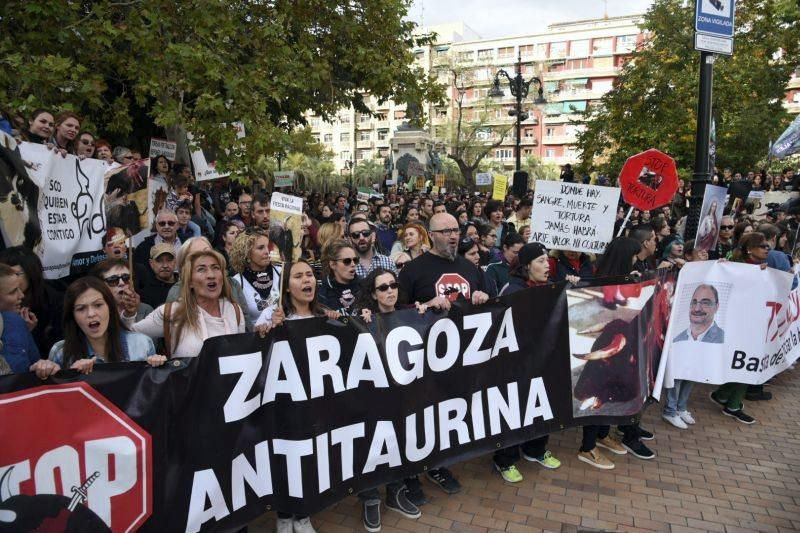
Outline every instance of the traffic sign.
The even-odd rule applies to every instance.
[[[699,33],[695,33],[695,50],[704,51],[719,54],[732,55],[733,51],[733,39],[720,37]]]
[[[655,149],[651,149],[628,158],[620,173],[619,182],[625,202],[634,207],[644,210],[651,210],[670,203],[678,188],[678,178],[675,161],[667,155]]]
[[[723,37],[732,38],[734,33],[735,0],[696,0],[696,13],[695,28],[697,32]]]
[[[89,520],[100,518],[110,530],[128,532],[137,530],[152,512],[152,445],[150,435],[129,418],[125,413],[85,382],[39,387],[0,396],[0,471],[11,490],[4,502],[5,508],[19,495],[63,495],[64,506],[56,520],[73,522],[73,513],[80,512]]]

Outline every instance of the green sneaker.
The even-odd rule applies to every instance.
[[[503,468],[494,463],[495,468],[500,474],[505,481],[511,483],[518,483],[523,481],[523,477],[515,465]]]
[[[536,457],[530,456],[522,452],[522,456],[527,460],[531,462],[536,462],[549,469],[558,469],[561,465],[561,461],[559,460],[548,450],[540,457]]]

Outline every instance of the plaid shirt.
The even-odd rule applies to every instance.
[[[397,274],[396,266],[392,260],[387,256],[375,252],[370,263],[369,268],[365,268],[360,262],[357,262],[356,267],[356,275],[359,279],[363,279],[370,273],[377,268],[382,268],[388,270]]]

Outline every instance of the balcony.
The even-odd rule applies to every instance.
[[[573,121],[581,121],[583,118],[583,116],[579,114],[565,114],[561,113],[563,114],[549,116],[545,116],[544,120],[544,124],[558,124],[567,123]]]
[[[790,103],[785,103],[784,106],[787,110],[789,113],[793,114],[800,113],[800,102],[794,102]]]
[[[546,81],[552,81],[578,77],[590,77],[613,76],[620,75],[621,67],[610,66],[608,67],[595,67],[579,69],[567,69],[547,72],[545,76]]]
[[[554,145],[571,144],[577,141],[575,135],[568,135],[564,134],[562,135],[555,135],[547,136],[543,137],[543,144],[548,145]]]
[[[373,128],[373,122],[371,121],[360,121],[356,123],[356,128],[359,130],[369,130]]]
[[[374,148],[374,142],[370,140],[359,140],[356,145],[357,149],[370,149]]]

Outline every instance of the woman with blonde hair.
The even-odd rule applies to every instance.
[[[182,284],[178,301],[161,305],[143,320],[129,326],[132,331],[143,333],[154,339],[163,338],[167,357],[197,357],[206,339],[217,336],[245,332],[245,322],[240,306],[231,300],[231,285],[225,272],[227,266],[224,257],[213,249],[210,248],[190,253],[185,259],[181,271]]]
[[[251,228],[238,236],[231,247],[230,254],[232,268],[237,273],[232,277],[242,286],[245,302],[245,310],[251,322],[255,322],[265,309],[279,300],[281,268],[271,262],[271,254],[273,246],[266,231]]]

